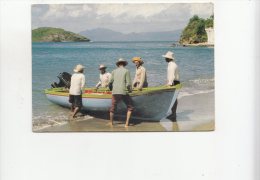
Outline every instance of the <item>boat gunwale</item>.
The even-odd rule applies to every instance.
[[[146,89],[142,91],[140,91],[136,90],[128,94],[132,97],[140,96],[145,95],[150,95],[159,93],[164,92],[169,92],[178,89],[180,89],[182,85],[180,84],[177,85],[169,87],[165,86],[162,86],[148,87],[151,88],[150,90]],[[53,88],[51,89],[45,89],[45,91],[44,91],[46,95],[61,96],[68,97],[69,93],[67,89],[65,93],[64,90],[64,88]],[[82,98],[87,98],[104,99],[111,99],[112,95],[113,94],[96,94],[100,92],[91,94],[85,93],[82,94]],[[93,90],[93,88],[85,88],[85,90]],[[107,92],[105,89],[103,92]],[[108,92],[112,92],[110,91],[108,91]]]

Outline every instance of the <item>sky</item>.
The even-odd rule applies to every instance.
[[[190,18],[195,14],[203,18],[207,18],[211,16],[214,10],[212,3],[179,3],[163,4],[159,3],[153,4],[145,3],[143,4],[44,4],[32,5],[32,29],[40,27],[56,27],[77,33],[87,30],[98,28],[105,28],[124,33],[138,32],[154,32],[169,31],[183,29],[187,24]]]

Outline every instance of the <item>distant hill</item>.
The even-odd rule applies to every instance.
[[[85,41],[83,42],[90,41],[89,39],[83,36],[69,31],[64,31],[66,30],[59,28],[45,27],[42,27],[32,30],[32,41],[35,42],[78,42]]]
[[[89,37],[92,41],[178,41],[180,37],[181,31],[181,30],[170,31],[162,32],[152,32],[134,33],[124,34],[119,32],[108,29],[101,28],[97,28],[97,29],[88,30],[80,32],[81,35]]]

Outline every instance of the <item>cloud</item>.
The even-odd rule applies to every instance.
[[[98,16],[110,16],[114,18],[120,17],[123,15],[127,18],[131,18],[142,17],[147,18],[157,14],[163,11],[171,6],[170,4],[160,4],[156,5],[152,4],[114,4],[108,4],[104,5],[99,5],[96,12]]]
[[[171,30],[179,28],[183,28],[190,18],[195,14],[205,18],[213,14],[213,4],[209,3],[192,4],[184,3],[176,3],[166,4],[160,3],[152,4],[147,3],[143,4],[62,4],[36,5],[32,6],[32,21],[33,27],[50,26],[60,27],[66,29],[77,32],[89,29],[101,27],[104,28],[109,28],[113,30],[119,30],[122,32],[139,32],[144,31]]]
[[[205,4],[194,4],[190,5],[190,13],[194,15],[195,14],[197,14],[201,16],[202,17],[206,18],[213,14],[213,8],[214,8],[212,3],[209,3]]]
[[[78,5],[70,4],[72,5],[58,4],[52,4],[47,7],[49,7],[47,12],[40,18],[43,20],[47,20],[52,18],[57,19],[61,19],[70,17],[75,18],[81,17],[85,15],[91,11],[91,7],[90,9],[88,5]]]

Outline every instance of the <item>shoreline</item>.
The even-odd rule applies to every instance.
[[[159,121],[148,121],[130,120],[130,125],[128,128],[124,128],[124,118],[115,117],[115,126],[112,127],[106,126],[109,118],[108,113],[99,113],[97,117],[93,114],[83,115],[77,118],[73,121],[69,121],[65,119],[63,121],[51,120],[51,123],[44,125],[38,125],[33,125],[32,130],[34,132],[99,132],[164,132],[168,131],[172,132],[191,131],[210,131],[214,130],[214,121],[215,117],[214,112],[214,91],[210,92],[184,96],[178,99],[177,120],[176,122],[166,119]],[[193,106],[193,105],[199,103],[199,106]]]
[[[214,47],[214,44],[200,43],[196,43],[198,44],[180,44],[184,47]]]
[[[214,44],[203,43],[189,44],[184,43],[182,44],[176,43],[178,44],[174,43],[170,46],[173,47],[209,47],[214,48]]]

